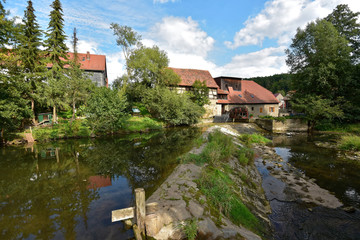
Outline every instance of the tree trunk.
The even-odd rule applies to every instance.
[[[31,99],[31,110],[33,114],[33,116],[32,120],[34,127],[36,125],[35,110],[35,105],[34,107],[35,104],[34,99]]]
[[[57,123],[56,107],[54,104],[53,109],[53,122],[52,120],[53,124],[56,123]]]
[[[76,105],[74,100],[73,102],[72,108],[73,112],[72,117],[72,121],[76,120],[75,119],[75,109],[76,111],[75,107]]]

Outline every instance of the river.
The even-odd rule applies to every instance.
[[[285,201],[291,197],[285,183],[280,179],[276,178],[270,174],[263,162],[261,156],[257,159],[256,164],[263,178],[263,187],[268,198],[272,209],[272,213],[269,217],[274,229],[274,239],[296,239],[300,240],[307,239],[316,240],[339,239],[360,239],[360,180],[359,176],[360,170],[360,162],[347,159],[337,152],[336,150],[317,147],[314,143],[316,141],[333,141],[336,136],[326,135],[321,135],[309,136],[305,134],[296,134],[291,136],[283,135],[268,136],[273,139],[273,145],[277,154],[281,156],[284,161],[284,167],[288,163],[295,168],[298,172],[303,174],[308,178],[314,179],[316,184],[325,189],[331,192],[347,207],[351,207],[355,208],[355,212],[351,213],[346,212],[340,208],[334,209],[309,204],[299,201]],[[289,169],[285,167],[283,171],[288,171]]]
[[[177,164],[177,157],[193,148],[193,141],[200,136],[201,130],[197,128],[181,128],[163,131],[93,139],[66,140],[19,147],[0,148],[0,239],[128,239],[133,237],[132,231],[125,229],[121,222],[111,223],[111,211],[134,205],[133,190],[139,187],[145,188],[146,196],[150,196],[172,171]],[[268,136],[273,139],[275,150],[283,159],[308,177],[313,178],[318,185],[330,191],[347,206],[356,207],[355,213],[347,213],[340,209],[333,209],[294,202],[280,202],[276,200],[271,201],[272,213],[269,217],[274,228],[274,239],[360,239],[360,177],[360,164],[337,155],[336,151],[314,146],[314,140],[329,141],[330,135],[311,137],[301,134],[291,136],[279,135]],[[281,194],[286,194],[285,185],[282,181],[271,176],[265,167],[257,161],[258,168],[263,177],[263,186],[266,194],[277,191]]]
[[[133,189],[140,187],[144,188],[148,197],[163,182],[177,164],[177,157],[193,148],[193,140],[202,134],[198,128],[181,128],[164,131],[103,138],[70,140],[30,145],[26,147],[9,147],[0,149],[0,239],[126,239],[134,237],[132,230],[126,230],[121,222],[111,223],[111,211],[134,205]]]

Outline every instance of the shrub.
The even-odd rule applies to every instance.
[[[169,124],[174,126],[185,125],[189,125],[197,123],[199,119],[205,111],[205,109],[192,102],[185,94],[180,94],[165,87],[157,87],[152,89],[147,89],[144,94],[143,102],[153,117],[157,118],[164,121]]]
[[[267,144],[271,142],[272,141],[259,134],[242,134],[239,138],[244,144],[248,146],[254,143],[263,145]]]
[[[342,136],[340,142],[340,149],[347,150],[349,150],[360,151],[360,136],[351,135],[349,136]]]

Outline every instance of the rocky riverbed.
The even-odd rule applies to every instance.
[[[180,164],[160,187],[147,200],[148,203],[153,202],[158,202],[160,210],[147,221],[149,231],[146,233],[156,239],[181,239],[185,237],[181,227],[184,222],[189,219],[196,219],[198,228],[199,237],[205,239],[250,239],[259,240],[262,238],[244,227],[235,225],[226,216],[221,216],[221,222],[218,221],[219,217],[213,215],[207,203],[206,197],[201,194],[196,181],[200,176],[203,167],[191,163],[189,164]],[[271,223],[266,216],[272,211],[261,186],[261,177],[254,164],[245,166],[241,166],[236,159],[230,159],[229,164],[234,171],[230,176],[237,186],[244,204],[260,219],[269,227]],[[223,125],[220,127],[213,127],[204,133],[205,138],[209,132],[218,129],[227,134],[234,136],[234,141],[236,141],[237,132],[229,126]],[[194,148],[191,152],[198,155],[202,150],[204,145],[199,148]]]

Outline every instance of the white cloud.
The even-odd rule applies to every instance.
[[[266,48],[259,51],[254,52],[240,55],[237,55],[232,58],[231,62],[227,64],[221,68],[221,75],[231,76],[238,77],[244,77],[269,76],[275,74],[284,73],[288,71],[288,68],[285,63],[286,55],[285,57],[284,51],[286,47],[282,47],[272,48]]]
[[[230,48],[234,49],[241,46],[254,45],[261,45],[265,38],[274,39],[278,40],[278,44],[289,44],[293,35],[298,27],[304,27],[307,23],[316,19],[325,17],[339,4],[348,4],[351,9],[355,12],[360,10],[360,5],[359,1],[347,0],[290,0],[273,0],[266,3],[264,9],[259,14],[254,17],[250,18],[244,23],[245,27],[241,29],[235,34],[233,42],[225,41],[225,45]]]
[[[99,45],[100,44],[94,41],[89,41],[79,40],[77,44],[77,51],[80,53],[85,53],[89,51],[92,54],[98,54],[100,53],[98,49]],[[70,52],[73,52],[73,48],[72,44],[70,40],[69,39],[66,43],[67,47],[68,47]]]
[[[118,77],[122,76],[126,71],[125,70],[125,59],[122,52],[118,52],[113,54],[108,54],[106,57],[107,66],[108,74],[109,85]]]
[[[192,54],[199,55],[206,58],[208,52],[212,50],[215,40],[211,37],[204,31],[200,27],[197,21],[195,21],[190,17],[186,18],[170,17],[165,17],[151,29],[151,33],[149,35],[150,38],[157,42],[160,48],[165,50],[175,52],[173,53]]]

